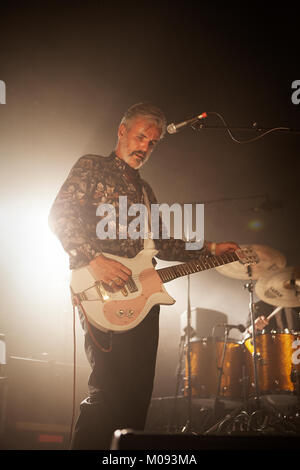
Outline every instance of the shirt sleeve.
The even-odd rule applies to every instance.
[[[65,251],[73,258],[80,258],[83,263],[87,263],[92,259],[99,254],[99,246],[93,245],[93,241],[89,235],[88,230],[88,221],[86,211],[87,203],[96,183],[94,174],[95,160],[92,156],[82,156],[76,163],[71,170],[66,180],[63,184],[51,208],[48,221],[51,229],[59,239]]]
[[[162,238],[162,235],[164,228],[163,222],[161,216],[159,216],[159,238],[155,238],[154,240],[156,248],[159,251],[156,257],[163,260],[170,261],[180,261],[187,262],[191,260],[195,259],[200,256],[206,255],[210,255],[210,252],[206,248],[204,243],[203,247],[199,249],[193,250],[187,250],[185,241],[181,239],[176,239],[173,237],[165,238],[167,239]],[[143,182],[144,186],[148,196],[150,204],[157,204],[157,200],[155,195],[150,185],[144,181]]]

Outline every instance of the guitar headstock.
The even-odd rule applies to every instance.
[[[239,262],[245,265],[254,265],[258,263],[259,262],[259,258],[255,251],[252,248],[248,247],[244,247],[235,251],[239,259]]]

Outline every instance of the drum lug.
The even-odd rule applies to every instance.
[[[255,355],[253,352],[252,356],[254,359],[254,357],[259,361],[263,360],[262,359],[261,355],[258,351]]]

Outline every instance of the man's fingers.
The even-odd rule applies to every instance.
[[[112,266],[114,268],[113,271],[115,274],[123,279],[128,279],[128,277],[132,275],[132,271],[124,265],[123,264],[118,262],[119,261],[113,261]]]
[[[122,287],[125,283],[126,281],[117,276],[117,277],[114,278],[113,281],[117,286],[121,286]]]
[[[99,256],[90,262],[91,267],[94,275],[98,280],[104,282],[108,289],[113,292],[122,289],[132,274],[131,270],[121,263],[108,257],[103,256]]]
[[[216,248],[216,253],[217,255],[222,254],[228,252],[233,252],[240,248],[239,245],[234,242],[228,241],[229,242],[225,242],[217,243]]]
[[[132,275],[132,271],[127,267],[124,265],[120,263],[121,271],[127,275],[127,276],[131,276]]]
[[[127,275],[124,271],[120,270],[119,270],[114,273],[114,277],[117,278],[122,281],[127,282],[129,278],[130,275]]]

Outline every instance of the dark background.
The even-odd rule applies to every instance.
[[[227,5],[222,7],[201,2],[181,2],[23,1],[10,1],[1,3],[0,32],[0,79],[6,82],[7,104],[0,105],[1,205],[1,315],[0,331],[5,334],[9,355],[72,363],[72,313],[68,289],[68,261],[59,244],[47,227],[47,217],[51,204],[72,165],[84,153],[108,155],[115,146],[117,128],[122,115],[131,104],[144,100],[152,101],[163,109],[169,122],[176,122],[203,112],[215,111],[223,115],[230,126],[251,128],[254,122],[264,128],[283,126],[300,130],[300,106],[292,104],[292,81],[300,79],[299,60],[299,8],[295,6]],[[253,143],[241,144],[233,142],[225,131],[206,128],[199,131],[186,129],[175,135],[167,135],[142,171],[143,176],[151,183],[160,202],[205,202],[205,239],[267,245],[278,250],[286,256],[288,266],[299,265],[299,133],[274,132]],[[168,285],[168,292],[176,298],[175,306],[162,308],[160,341],[154,397],[174,394],[181,317],[187,306],[187,280],[182,278]],[[214,309],[228,314],[228,322],[244,322],[248,312],[248,296],[242,281],[230,279],[213,270],[193,276],[191,280],[191,307]],[[78,364],[85,365],[80,327],[77,323]],[[235,136],[242,140],[254,137],[258,133],[235,131]],[[215,116],[209,116],[206,126],[222,125]],[[262,209],[266,196],[272,204]]]

